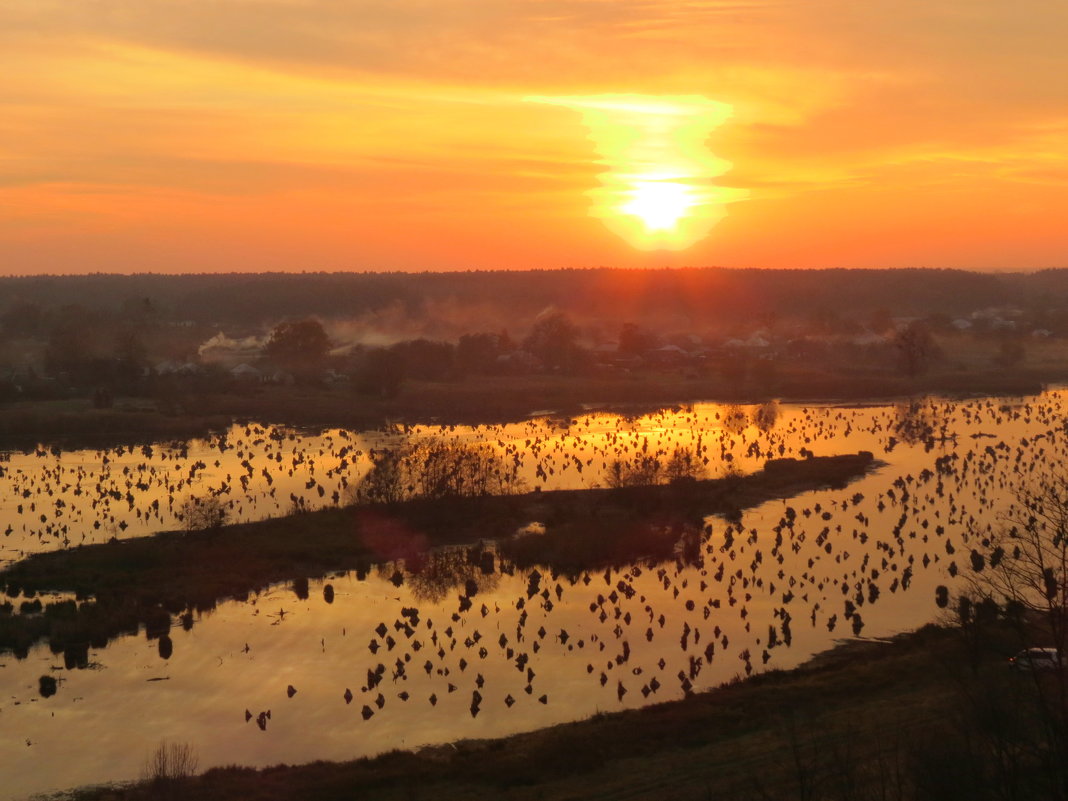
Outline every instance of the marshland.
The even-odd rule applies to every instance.
[[[650,393],[641,399],[611,394],[545,411],[541,394],[529,394],[527,414],[466,423],[433,405],[358,428],[328,420],[189,416],[106,388],[93,388],[87,409],[55,416],[57,400],[13,400],[5,412],[30,409],[55,429],[31,447],[13,437],[2,463],[1,678],[6,798],[98,784],[86,797],[247,793],[255,783],[267,797],[333,797],[332,782],[369,782],[389,793],[533,792],[566,793],[640,755],[622,733],[633,719],[649,726],[651,755],[675,748],[665,731],[679,725],[694,750],[746,755],[725,772],[686,769],[679,797],[715,791],[790,797],[796,780],[831,798],[828,776],[848,762],[857,793],[888,789],[890,759],[902,797],[922,797],[934,774],[917,761],[912,728],[943,732],[945,748],[955,748],[961,686],[1008,681],[1007,656],[1049,635],[1040,612],[994,599],[994,575],[1014,558],[1004,538],[1028,522],[1038,489],[1056,487],[1068,442],[1064,390],[965,395],[922,391],[935,374],[960,382],[946,366],[947,347],[962,340],[924,330],[914,366],[900,341],[870,373],[915,390],[889,398],[802,400],[758,396],[656,404],[652,392],[673,392],[672,375],[691,382],[695,364],[662,365],[646,340],[643,361],[604,369]],[[292,380],[228,384],[235,399],[342,396],[380,410],[431,380],[404,377],[395,396],[295,374]],[[482,381],[553,382],[579,394],[592,385],[583,373],[531,367],[529,375],[438,377],[447,392]],[[854,751],[828,761],[821,737],[845,750],[851,710],[864,709],[897,737],[892,746],[861,726]],[[78,428],[96,417],[156,420],[137,437]],[[1016,769],[1023,787],[1050,781],[1031,742]],[[514,764],[528,750],[567,766],[543,781]],[[798,753],[791,772],[767,771],[758,743]],[[605,737],[596,757],[563,759],[575,738]],[[275,323],[255,360],[261,374],[279,357]],[[1038,373],[1000,367],[1000,380],[1033,381]],[[338,764],[256,773],[250,769],[326,761]],[[411,770],[436,777],[413,787]],[[765,711],[739,718],[740,704]],[[137,382],[160,381],[151,367]]]

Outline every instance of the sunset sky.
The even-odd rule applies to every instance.
[[[609,266],[861,267],[904,266],[1025,269],[1068,265],[1068,7],[1058,0],[237,0],[0,0],[0,269],[4,274],[298,270],[419,270]]]

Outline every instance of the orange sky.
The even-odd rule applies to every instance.
[[[0,271],[6,274],[158,271],[347,270],[719,265],[740,267],[929,266],[987,269],[1068,266],[1068,5],[1047,0],[427,0],[0,0]],[[694,244],[676,251],[633,248],[611,219],[591,215],[614,168],[589,128],[588,99],[608,96],[702,98],[731,112],[703,133],[712,171],[686,177],[686,187],[728,199]]]

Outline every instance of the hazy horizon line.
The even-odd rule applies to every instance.
[[[201,277],[214,276],[227,277],[238,276],[251,277],[282,276],[367,276],[371,275],[398,276],[484,274],[566,273],[606,271],[628,273],[702,272],[706,271],[771,273],[776,272],[950,272],[988,275],[1007,274],[1016,275],[1068,270],[1068,266],[974,268],[918,266],[896,267],[860,266],[782,267],[736,267],[717,265],[698,266],[626,267],[598,265],[543,268],[498,268],[391,270],[313,270],[203,271],[174,272],[166,271],[96,271],[80,273],[17,273],[0,276],[4,280],[128,277]]]

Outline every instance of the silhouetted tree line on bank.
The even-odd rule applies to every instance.
[[[411,500],[441,500],[451,498],[514,494],[523,489],[523,482],[518,473],[518,465],[510,462],[489,445],[436,442],[413,443],[400,448],[372,452],[373,467],[356,487],[353,501],[365,504],[395,503]]]
[[[702,456],[695,450],[678,446],[665,458],[661,458],[661,454],[637,453],[627,459],[614,459],[606,467],[604,477],[607,486],[615,488],[639,486],[651,486],[663,483],[672,483],[702,479],[706,476],[708,459]]]
[[[892,308],[902,315],[955,314],[982,307],[1009,304],[1050,310],[1063,309],[1068,298],[1068,269],[993,274],[950,270],[741,270],[718,268],[637,271],[600,268],[580,270],[490,271],[435,273],[342,273],[33,276],[0,278],[0,294],[8,303],[58,307],[77,304],[96,311],[108,311],[127,299],[149,299],[164,314],[205,324],[229,323],[238,326],[258,326],[286,317],[342,317],[395,304],[413,314],[438,301],[497,307],[509,314],[528,318],[553,305],[577,315],[645,319],[663,314],[706,315],[742,320],[769,314],[807,315],[822,309],[842,310]]]
[[[990,338],[991,363],[1009,369],[1026,361],[1027,346],[1014,321],[975,311],[1015,303],[1028,326],[1047,336],[1068,334],[1068,271],[993,275],[941,270],[863,271],[744,271],[709,269],[674,271],[581,270],[430,274],[351,274],[32,277],[0,279],[0,400],[70,397],[79,394],[104,407],[119,395],[155,398],[166,404],[178,395],[246,390],[252,374],[269,381],[316,383],[342,376],[360,394],[396,396],[405,380],[453,381],[474,375],[546,373],[587,376],[593,368],[699,367],[732,382],[773,389],[780,364],[807,364],[838,369],[879,368],[917,377],[938,364],[941,355],[934,337],[969,329],[972,335]],[[236,383],[232,363],[222,364],[201,351],[220,331],[230,340],[260,342],[245,355],[251,365]]]

